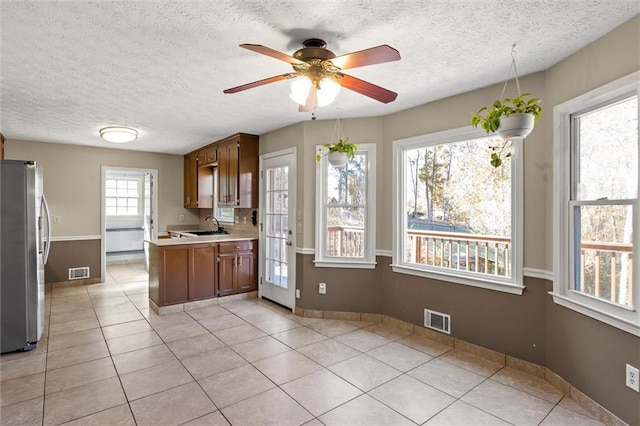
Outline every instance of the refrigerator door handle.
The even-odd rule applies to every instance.
[[[46,264],[49,256],[50,251],[51,239],[51,233],[52,235],[51,227],[50,214],[48,204],[45,196],[43,192],[42,197],[42,201],[44,209],[46,213],[47,223],[47,238],[45,252],[43,259],[43,264]]]

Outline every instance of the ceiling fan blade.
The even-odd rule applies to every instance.
[[[279,60],[292,64],[300,64],[304,62],[293,57],[262,45],[250,44],[241,44],[240,47],[268,56],[272,57]]]
[[[305,105],[300,105],[299,108],[299,112],[310,112],[315,110],[317,106],[317,90],[315,86],[311,85],[308,96],[307,97]]]
[[[393,101],[397,98],[397,93],[391,91],[363,80],[345,74],[337,73],[342,77],[339,81],[341,86],[369,97],[384,103],[389,103]]]
[[[279,81],[290,78],[291,73],[286,73],[288,74],[284,74],[256,81],[235,87],[224,90],[223,93],[228,94],[232,94],[263,85]]]
[[[337,67],[343,70],[375,64],[389,62],[399,60],[401,59],[399,52],[395,49],[387,45],[381,45],[379,46],[339,56],[330,61]]]

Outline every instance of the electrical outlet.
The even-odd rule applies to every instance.
[[[59,216],[54,216],[54,224],[60,224],[61,222],[61,217]]]
[[[179,221],[182,222],[184,221],[184,215],[182,214],[180,215],[179,216]]]
[[[626,386],[632,389],[637,392],[640,392],[640,373],[639,369],[632,366],[626,363]]]
[[[301,296],[300,289],[296,289],[295,291],[295,295],[296,299],[300,299]]]
[[[326,294],[326,283],[321,283],[323,282],[319,283],[319,293],[322,294]]]

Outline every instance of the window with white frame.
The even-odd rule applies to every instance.
[[[555,186],[554,190],[555,204],[554,237],[556,241],[554,257],[554,300],[558,303],[638,335],[640,331],[638,268],[633,258],[635,249],[638,245],[638,210],[639,166],[638,133],[638,72],[555,107],[555,149],[559,153],[554,164]]]
[[[325,147],[317,147],[320,159],[317,165],[316,186],[316,257],[314,262],[316,266],[368,268],[375,268],[375,178],[376,144],[359,144],[356,155],[345,166],[335,167],[329,163]]]
[[[137,178],[108,178],[105,182],[105,212],[106,216],[141,216],[141,179]]]
[[[490,156],[493,148],[502,144],[502,140],[475,129],[463,128],[421,136],[394,142],[394,233],[393,266],[394,271],[503,291],[518,294],[522,294],[522,160],[519,154],[521,141],[510,141],[508,148],[512,155],[498,169],[490,165]]]

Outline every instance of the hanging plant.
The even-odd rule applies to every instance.
[[[522,139],[529,135],[542,112],[540,104],[541,100],[530,93],[521,93],[514,53],[516,48],[514,43],[511,54],[512,60],[502,92],[500,99],[494,101],[490,107],[483,107],[473,114],[470,121],[473,127],[481,127],[489,134],[496,133],[505,141],[501,146],[492,148],[491,157],[491,165],[495,167],[502,165],[504,159],[511,157],[511,153],[507,150],[511,145],[510,140],[515,139]],[[512,68],[514,72],[518,96],[514,98],[505,98],[504,95]]]
[[[349,160],[353,159],[357,150],[357,144],[349,143],[348,141],[348,137],[346,137],[335,144],[327,143],[322,146],[326,149],[326,153],[329,163],[336,167],[344,166]],[[319,162],[322,156],[321,154],[317,154],[315,159]]]
[[[320,161],[323,155],[327,155],[329,163],[335,167],[340,167],[345,165],[350,160],[354,158],[358,148],[357,144],[351,143],[349,142],[349,138],[342,135],[342,128],[340,123],[340,119],[337,119],[332,138],[335,141],[336,133],[340,133],[340,138],[337,143],[327,143],[321,146],[323,149],[318,152],[316,156],[316,161]]]

